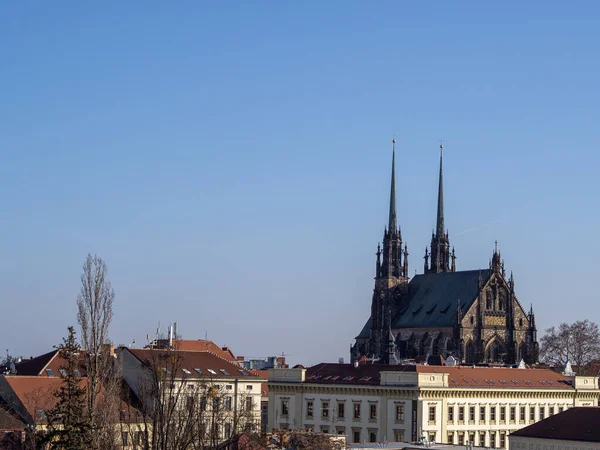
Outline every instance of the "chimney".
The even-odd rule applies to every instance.
[[[359,363],[358,361],[354,361],[354,368],[358,368],[359,364]]]
[[[172,348],[173,344],[173,327],[170,325],[168,329],[169,335],[169,348]]]

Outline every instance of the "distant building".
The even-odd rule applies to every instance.
[[[375,282],[372,298],[370,315],[351,349],[351,358],[354,362],[364,355],[386,364],[393,364],[403,360],[428,355],[453,356],[469,364],[480,363],[500,363],[515,364],[522,360],[530,364],[538,361],[537,333],[533,308],[527,312],[516,296],[514,276],[507,277],[503,260],[497,245],[487,266],[482,269],[457,271],[456,256],[445,227],[442,156],[440,151],[439,179],[436,226],[432,234],[430,246],[425,248],[423,274],[410,276],[407,245],[403,240],[397,217],[394,150],[392,161],[391,188],[388,224],[384,231],[383,246],[377,247]]]
[[[523,428],[509,435],[509,450],[546,449],[583,450],[600,449],[600,408],[596,407],[590,408],[575,407]]]
[[[167,348],[153,348],[137,349],[121,347],[117,350],[123,369],[123,378],[132,391],[134,398],[139,399],[140,409],[145,410],[151,409],[157,400],[169,405],[178,403],[181,408],[187,407],[190,415],[192,410],[201,423],[202,433],[212,444],[225,441],[240,432],[258,430],[260,426],[262,393],[261,386],[264,381],[258,374],[243,367],[210,351],[182,350]],[[164,381],[158,382],[158,386],[153,380],[152,372],[165,374]]]
[[[438,443],[464,445],[468,443],[480,446],[506,448],[508,435],[525,426],[576,406],[597,406],[600,393],[597,377],[566,377],[549,369],[531,369],[412,365],[346,364],[330,364],[324,363],[305,369],[273,369],[269,371],[269,429],[309,429],[320,432],[346,435],[349,442],[412,442],[425,441]]]

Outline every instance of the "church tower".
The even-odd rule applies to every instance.
[[[396,202],[395,169],[395,140],[393,140],[393,151],[391,181],[388,226],[384,229],[383,244],[383,251],[378,245],[376,269],[376,288],[390,288],[402,282],[407,282],[408,274],[408,262],[407,258],[408,254],[407,246],[402,247],[402,239],[401,230],[397,223]]]
[[[379,245],[377,251],[375,284],[372,301],[371,313],[370,336],[368,350],[368,356],[379,356],[379,361],[383,363],[389,362],[390,346],[390,339],[392,318],[396,312],[396,306],[393,300],[392,289],[399,285],[408,285],[408,252],[406,243],[403,248],[401,232],[397,222],[396,201],[395,170],[395,140],[393,140],[393,151],[388,224],[384,229],[383,248]]]
[[[424,267],[425,273],[456,272],[456,256],[453,248],[451,253],[448,233],[445,229],[444,216],[443,191],[443,145],[440,145],[440,158],[439,177],[438,192],[437,213],[436,228],[434,234],[433,232],[430,246],[431,250],[430,254],[425,250],[425,263]],[[431,263],[429,264],[429,258],[431,258]]]

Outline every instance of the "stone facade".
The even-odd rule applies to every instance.
[[[506,276],[504,262],[498,249],[497,243],[487,269],[456,271],[456,257],[454,248],[450,251],[449,235],[444,224],[442,156],[440,152],[439,182],[436,229],[432,236],[430,251],[425,250],[424,274],[408,278],[408,251],[397,223],[395,193],[395,150],[392,165],[389,223],[384,232],[383,249],[378,245],[375,282],[370,317],[350,350],[353,362],[363,356],[385,363],[393,364],[408,358],[439,356],[446,358],[451,355],[467,363],[496,363],[517,364],[522,360],[528,363],[538,362],[537,333],[533,308],[526,312],[515,293],[514,275]]]

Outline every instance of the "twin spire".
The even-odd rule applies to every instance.
[[[393,144],[392,167],[390,193],[389,215],[388,226],[384,234],[383,253],[378,246],[377,260],[377,277],[397,277],[408,278],[408,253],[406,245],[402,249],[402,238],[397,224],[396,203],[395,168],[395,138]],[[456,257],[453,248],[451,254],[448,235],[445,229],[443,195],[443,145],[440,145],[440,162],[437,207],[436,229],[432,236],[431,247],[431,254],[426,247],[424,269],[426,273],[454,272],[456,268],[455,263]],[[431,266],[428,262],[431,257]],[[383,261],[380,260],[383,255]]]

